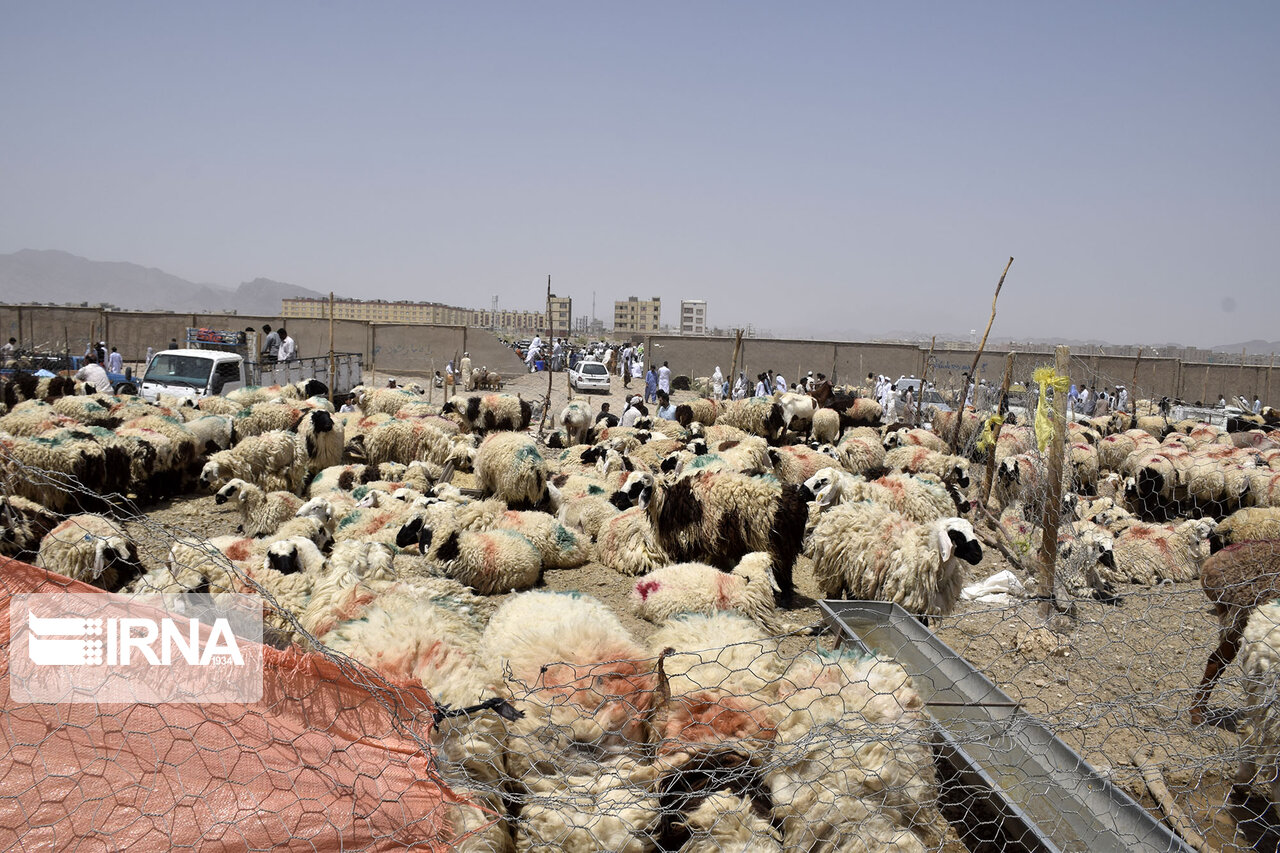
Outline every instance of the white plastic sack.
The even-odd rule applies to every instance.
[[[1002,570],[979,582],[964,588],[961,594],[962,600],[991,604],[1002,604],[1009,603],[1011,595],[1021,597],[1025,595],[1025,589],[1022,583],[1011,570]]]

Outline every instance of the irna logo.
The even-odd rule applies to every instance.
[[[216,618],[206,636],[199,619],[185,619],[185,627],[169,616],[158,620],[143,618],[95,618],[43,617],[28,613],[28,624],[30,633],[28,654],[32,662],[40,666],[107,665],[129,665],[139,656],[151,665],[169,666],[176,656],[188,665],[208,666],[213,663],[244,665],[244,659],[228,619]]]
[[[16,701],[36,702],[155,703],[182,702],[242,703],[257,702],[262,696],[262,602],[256,595],[178,595],[129,598],[110,594],[30,594],[13,596],[10,605],[10,691]]]

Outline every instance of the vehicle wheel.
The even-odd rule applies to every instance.
[[[136,396],[138,393],[137,387],[131,382],[123,382],[115,387],[114,392],[117,395],[131,395]]]

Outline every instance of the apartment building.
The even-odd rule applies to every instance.
[[[622,335],[654,333],[660,331],[661,303],[659,296],[646,300],[641,300],[637,297],[632,296],[623,301],[614,301],[614,336]]]
[[[705,335],[707,331],[706,318],[706,308],[707,304],[705,300],[681,300],[680,329],[681,334]]]
[[[460,325],[488,329],[507,334],[545,333],[547,325],[547,311],[529,311],[474,309],[428,302],[335,299],[333,303],[333,319],[408,324],[427,324]],[[285,298],[282,302],[282,317],[288,317],[328,319],[330,301],[326,298],[297,298]],[[556,316],[558,301],[562,320],[560,326],[564,335],[568,334],[568,320],[571,304],[568,297],[552,298],[553,321]]]

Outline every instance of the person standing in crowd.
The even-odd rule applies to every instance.
[[[754,397],[764,397],[769,396],[767,381],[767,376],[764,372],[760,374],[758,374],[757,381],[754,391]]]
[[[472,363],[468,352],[464,352],[460,362],[460,372],[463,391],[468,392],[473,390],[472,367]]]
[[[264,324],[262,330],[265,336],[261,353],[263,365],[267,365],[274,364],[278,359],[281,339],[278,333],[273,330],[268,324]],[[172,347],[176,349],[176,338],[172,343]]]
[[[723,399],[723,394],[724,378],[719,365],[717,365],[711,377],[712,393],[713,398],[718,399]]]
[[[817,382],[812,393],[815,401],[819,407],[823,407],[831,398],[833,394],[833,389],[832,384],[823,373],[816,373]]]
[[[1251,410],[1253,414],[1257,415],[1260,414],[1262,405],[1259,396],[1255,395]]]
[[[775,387],[778,394],[786,393],[788,390],[788,386],[783,376],[780,373],[775,376]]]
[[[281,341],[278,353],[278,361],[289,361],[297,358],[297,350],[296,343],[283,326],[276,331]]]
[[[669,395],[671,390],[671,372],[667,361],[664,361],[661,368],[658,371],[658,389]]]
[[[94,387],[97,393],[111,394],[112,388],[107,373],[97,362],[96,356],[92,355],[86,356],[86,363],[73,377],[76,381],[84,382]]]
[[[1073,417],[1079,403],[1079,390],[1076,385],[1072,382],[1068,395],[1068,417]]]
[[[1118,386],[1117,405],[1117,409],[1124,410],[1127,408],[1128,400],[1128,392],[1126,386]]]
[[[644,402],[650,402],[656,399],[656,392],[658,388],[658,374],[656,369],[651,363],[646,376],[646,385],[645,389]]]
[[[633,348],[629,345],[623,350],[622,357],[622,362],[623,382],[624,388],[629,388],[631,379],[633,356]]]
[[[152,346],[148,346],[146,352],[146,360],[145,365],[149,366],[153,358],[154,354],[154,350]],[[145,372],[145,366],[144,368],[144,374]]]
[[[642,404],[638,396],[634,396],[630,398],[628,406],[624,412],[621,421],[622,427],[632,427],[640,417],[647,414],[647,410]]]
[[[0,366],[8,367],[15,359],[15,355],[17,340],[15,337],[10,337],[6,343],[0,349]]]
[[[1109,414],[1110,406],[1109,396],[1105,388],[1096,398],[1094,417],[1103,417]]]
[[[595,424],[599,425],[603,422],[606,427],[614,427],[619,425],[619,418],[610,412],[610,403],[604,402],[600,405],[600,410],[595,420]]]
[[[747,384],[744,371],[740,371],[732,391],[732,399],[737,400],[744,399],[747,394]]]
[[[107,368],[107,372],[119,374],[123,372],[123,359],[117,348],[112,346],[108,357]]]
[[[905,389],[902,396],[903,414],[903,419],[909,423],[913,422],[915,410],[913,388],[909,384]]]
[[[671,403],[669,395],[660,389],[657,394],[658,401],[657,416],[667,420],[674,420],[675,416],[675,406]]]

